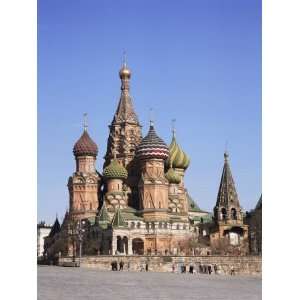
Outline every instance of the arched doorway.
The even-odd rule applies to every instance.
[[[123,238],[123,242],[124,248],[126,255],[128,255],[128,239],[125,235]]]
[[[132,240],[132,248],[133,254],[143,255],[144,253],[144,242],[143,240],[139,238],[136,238]]]

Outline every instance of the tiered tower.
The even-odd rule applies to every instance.
[[[120,164],[121,164],[128,170],[128,177],[125,183],[128,185],[128,199],[129,205],[138,208],[138,193],[137,189],[139,173],[136,160],[134,160],[136,148],[139,144],[142,138],[141,127],[137,116],[134,110],[130,93],[130,84],[131,72],[127,65],[125,60],[119,74],[121,81],[121,95],[117,109],[111,124],[109,127],[109,136],[107,146],[107,151],[106,151],[104,167],[106,167],[114,157],[114,152],[116,152],[116,157]]]
[[[224,154],[224,165],[220,184],[217,199],[216,205],[214,208],[214,216],[217,223],[220,224],[239,225],[243,225],[243,217],[234,182],[230,168],[228,158],[229,155],[226,151]]]
[[[139,159],[141,167],[141,178],[139,183],[140,203],[140,207],[143,211],[145,221],[164,221],[168,220],[168,181],[164,175],[164,162],[168,157],[169,151],[167,146],[162,139],[157,136],[152,122],[150,122],[150,128],[146,138],[145,136],[137,149],[137,158]]]
[[[215,227],[210,236],[211,244],[213,247],[222,251],[229,251],[228,245],[236,247],[239,253],[248,253],[248,225],[244,225],[242,209],[241,209],[232,174],[230,169],[227,151],[224,154],[224,164],[216,204],[214,208],[214,213]]]
[[[75,144],[73,150],[76,162],[76,170],[69,179],[68,183],[70,207],[70,214],[72,218],[78,219],[87,218],[91,216],[95,216],[99,207],[98,192],[100,184],[100,178],[95,167],[96,158],[98,153],[98,147],[88,134],[87,127],[85,124],[83,133]]]

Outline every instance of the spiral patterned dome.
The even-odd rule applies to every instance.
[[[104,178],[107,179],[126,179],[128,175],[128,173],[126,169],[116,160],[118,159],[113,159],[109,165],[104,169],[103,174]]]
[[[157,135],[154,128],[153,124],[151,124],[150,127],[148,134],[143,138],[136,151],[136,155],[138,159],[149,159],[153,158],[162,159],[164,160],[168,158],[169,154],[169,151],[168,147],[163,140],[159,137]]]
[[[178,184],[181,182],[181,178],[179,174],[177,173],[176,172],[173,168],[170,168],[165,175],[165,176],[169,182],[169,183]]]
[[[177,143],[176,140],[175,136],[173,135],[172,141],[169,147],[170,154],[168,159],[166,162],[166,166],[170,168],[172,164],[172,168],[185,169],[183,170],[187,169],[190,163],[190,159]]]
[[[87,155],[96,157],[98,153],[98,148],[96,144],[91,138],[88,133],[86,129],[83,133],[77,142],[75,144],[73,148],[73,153],[76,157],[78,156],[82,156]]]

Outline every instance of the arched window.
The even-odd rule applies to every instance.
[[[162,223],[160,221],[159,223],[159,229],[163,228],[162,227]]]
[[[179,230],[180,228],[179,224],[177,224],[176,229]]]
[[[92,207],[92,203],[90,203],[90,210],[94,209]]]
[[[137,224],[137,228],[139,229],[141,225],[139,221]]]
[[[232,208],[231,211],[231,217],[233,220],[237,220],[237,213],[235,208]]]
[[[134,228],[135,227],[135,223],[133,222],[131,222],[131,228]]]
[[[165,224],[164,222],[164,228],[167,229],[168,227],[167,221]]]
[[[153,221],[151,224],[151,228],[154,229],[155,229],[155,223]]]
[[[227,218],[227,212],[225,208],[222,208],[221,213],[221,219],[224,220]]]
[[[149,229],[149,224],[150,223],[146,222],[146,229]]]

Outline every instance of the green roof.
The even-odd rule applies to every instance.
[[[128,175],[127,170],[119,163],[117,159],[113,159],[109,165],[105,168],[103,172],[103,176],[107,179],[126,179]]]
[[[189,207],[189,211],[194,212],[204,212],[205,214],[205,211],[201,210],[194,200],[191,197],[188,193],[189,192],[186,192],[186,196],[188,201]]]
[[[181,182],[181,178],[179,174],[177,173],[176,172],[173,168],[170,168],[165,175],[165,176],[169,182],[169,183],[178,184]]]
[[[106,208],[105,201],[104,201],[99,213],[99,222],[105,222],[109,223],[110,221],[110,219]]]
[[[127,227],[127,225],[121,212],[120,208],[118,208],[117,211],[114,216],[112,222],[112,226],[115,228],[123,227]]]
[[[202,216],[196,216],[192,217],[192,220],[195,221],[199,221],[204,223],[208,223],[212,221],[212,215],[210,214]]]

